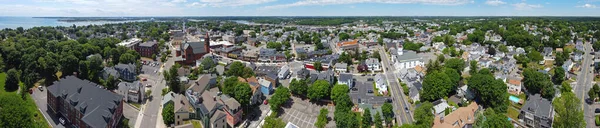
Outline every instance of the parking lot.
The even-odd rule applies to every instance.
[[[280,118],[285,122],[291,122],[297,126],[303,128],[316,128],[314,125],[317,119],[317,117],[321,109],[322,108],[326,108],[329,112],[328,116],[329,120],[329,123],[325,126],[329,128],[333,128],[335,127],[335,123],[333,120],[333,112],[335,111],[335,107],[333,106],[323,105],[319,105],[311,103],[307,100],[302,100],[299,98],[295,97],[291,97],[292,101],[290,102],[292,103],[291,107],[284,107],[283,110],[284,110],[279,117]]]
[[[381,105],[386,102],[386,100],[390,98],[389,96],[376,96],[375,97],[374,92],[369,92],[369,90],[374,91],[376,90],[374,89],[371,81],[357,81],[354,88],[350,90],[350,97],[351,97],[354,104],[364,103],[369,104],[377,105]]]

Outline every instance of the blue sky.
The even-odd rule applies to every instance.
[[[124,16],[600,16],[600,0],[0,0],[0,16],[113,16],[117,17]]]

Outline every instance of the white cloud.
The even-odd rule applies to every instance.
[[[185,6],[190,7],[204,7],[208,5],[205,3],[194,2]]]
[[[171,3],[185,3],[188,1],[186,0],[172,0]]]
[[[277,0],[200,0],[201,3],[204,3],[210,5],[208,6],[217,7],[231,7],[249,5],[253,5],[266,3],[275,1]]]
[[[595,8],[598,6],[591,4],[583,4],[585,5],[577,6],[575,7],[582,8]]]
[[[485,2],[485,4],[493,6],[497,6],[506,4],[507,3],[500,0],[489,0]]]
[[[474,1],[472,0],[300,0],[294,3],[277,5],[267,6],[263,8],[265,9],[269,9],[284,8],[300,6],[322,5],[328,5],[345,4],[366,3],[373,3],[394,4],[422,4],[443,5],[460,5],[470,3],[474,3]]]
[[[542,8],[543,6],[539,4],[535,5],[531,4],[526,4],[528,3],[520,2],[522,3],[517,3],[512,5],[514,6],[516,10],[530,10],[536,8]]]

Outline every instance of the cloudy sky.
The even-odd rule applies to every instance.
[[[118,17],[123,16],[600,16],[600,0],[0,0],[0,16],[114,16]]]

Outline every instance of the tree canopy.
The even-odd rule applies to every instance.
[[[433,110],[433,104],[430,102],[426,102],[428,101],[421,103],[421,106],[417,107],[414,112],[414,124],[418,127],[427,128],[432,127],[434,118],[435,116]]]
[[[308,98],[309,98],[314,101],[318,101],[327,97],[330,95],[330,86],[329,82],[328,82],[324,80],[317,80],[309,87],[308,92]]]
[[[280,85],[275,91],[273,95],[269,101],[270,106],[271,110],[275,111],[279,109],[290,97],[291,94],[290,93],[288,88],[281,86]]]
[[[25,101],[16,95],[9,93],[2,93],[4,94],[0,94],[0,107],[0,127],[13,128],[20,128],[33,127],[34,121],[34,115],[30,110],[23,106],[26,106]]]
[[[554,117],[553,127],[586,127],[586,122],[584,118],[584,113],[582,109],[580,100],[576,97],[574,93],[570,92],[564,92],[566,93],[562,93],[560,97],[558,97],[554,100],[552,104],[556,113]]]
[[[473,91],[477,94],[476,98],[483,102],[483,106],[495,109],[497,111],[502,112],[506,112],[508,105],[507,103],[508,95],[506,91],[507,86],[502,80],[496,79],[490,74],[482,74],[478,73],[473,75],[469,79],[469,88],[475,90]]]

